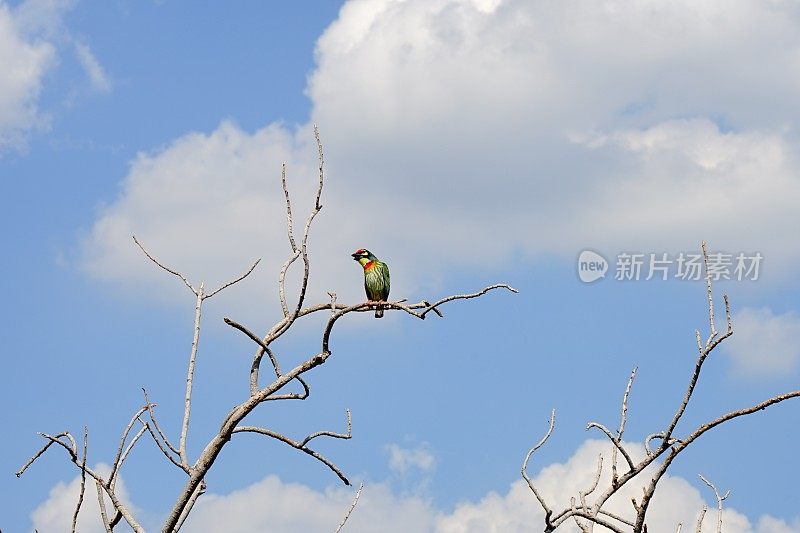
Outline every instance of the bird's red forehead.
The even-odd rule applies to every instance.
[[[361,254],[366,252],[366,250],[364,249],[359,249],[357,250],[356,250],[355,254]]]

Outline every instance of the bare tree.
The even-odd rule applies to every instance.
[[[698,355],[685,394],[667,427],[644,438],[645,457],[636,462],[622,441],[628,414],[628,400],[637,372],[635,367],[631,373],[622,398],[620,421],[617,430],[613,432],[601,423],[589,422],[587,429],[597,429],[609,439],[612,445],[610,485],[598,491],[598,486],[603,466],[603,456],[599,458],[597,469],[591,485],[571,498],[569,507],[558,511],[550,506],[528,473],[528,464],[533,454],[543,446],[553,432],[555,421],[555,409],[551,413],[549,426],[544,436],[524,457],[521,473],[545,514],[544,531],[549,533],[568,521],[573,520],[584,533],[591,532],[595,523],[617,533],[629,531],[640,533],[647,531],[646,516],[659,482],[681,452],[707,432],[727,422],[765,409],[775,404],[800,396],[800,389],[771,397],[755,405],[729,412],[703,424],[683,436],[676,436],[676,428],[684,414],[695,391],[703,365],[709,356],[719,345],[733,334],[729,301],[727,295],[723,295],[727,328],[721,333],[716,329],[712,281],[708,268],[708,255],[705,241],[702,246],[706,279],[706,291],[710,332],[704,342],[698,329],[695,333]],[[642,481],[641,498],[631,498],[632,512],[628,517],[615,514],[605,508],[611,498],[627,485]],[[728,495],[720,496],[715,487],[701,477],[715,492],[719,511],[717,532],[722,528],[722,502]],[[697,529],[699,533],[706,508],[698,518]],[[650,477],[639,475],[652,465]],[[594,493],[598,494],[591,503],[588,498]],[[624,460],[620,466],[617,459],[621,454]]]
[[[168,533],[179,531],[199,497],[206,491],[205,478],[226,445],[236,434],[254,433],[277,440],[309,455],[330,469],[344,484],[349,485],[349,480],[335,463],[309,446],[316,439],[322,437],[350,440],[352,424],[350,410],[346,412],[347,432],[316,431],[300,439],[294,439],[270,428],[242,424],[245,418],[259,405],[274,401],[306,399],[310,393],[310,387],[304,376],[313,369],[324,364],[331,357],[330,338],[333,327],[343,317],[349,314],[374,310],[374,304],[367,302],[345,305],[337,302],[336,294],[331,292],[329,301],[304,307],[310,273],[310,265],[307,244],[313,221],[322,209],[321,200],[324,182],[324,154],[318,131],[315,125],[314,132],[318,150],[319,178],[314,204],[299,239],[295,236],[292,214],[292,206],[286,179],[286,165],[282,166],[281,183],[286,205],[287,233],[291,253],[279,271],[278,279],[280,304],[283,316],[264,335],[258,336],[245,326],[227,317],[225,323],[246,335],[257,346],[249,371],[249,395],[245,401],[232,407],[221,422],[219,431],[207,443],[197,458],[190,458],[187,449],[193,394],[194,377],[201,327],[202,305],[208,299],[245,279],[256,267],[260,260],[255,261],[244,274],[207,293],[203,282],[196,286],[187,277],[156,259],[134,236],[133,240],[147,258],[164,271],[179,278],[195,297],[195,309],[193,335],[187,370],[183,417],[177,445],[169,439],[156,418],[155,407],[143,388],[144,405],[135,412],[123,431],[110,473],[106,476],[87,466],[88,429],[84,431],[83,454],[79,453],[75,438],[67,431],[53,435],[39,433],[46,443],[15,473],[19,477],[54,444],[64,449],[81,474],[80,495],[71,525],[74,533],[85,491],[86,477],[94,481],[103,525],[108,533],[123,519],[137,533],[145,530],[118,496],[116,486],[122,466],[143,435],[148,434],[166,459],[188,477],[163,524],[162,531]],[[328,313],[329,317],[322,332],[320,350],[286,372],[280,367],[278,355],[272,347],[274,342],[288,332],[297,320],[316,313]],[[424,319],[431,312],[443,317],[440,307],[451,301],[476,298],[498,288],[518,292],[507,284],[495,284],[473,293],[447,296],[432,303],[425,300],[409,305],[405,299],[381,304],[385,310],[401,311],[419,319]],[[291,307],[286,295],[285,278],[290,267],[298,260],[302,261],[303,271],[298,294]],[[265,354],[268,360],[271,377],[262,385],[260,373]],[[338,528],[341,529],[355,506],[360,490]],[[294,390],[287,390],[292,382],[298,385]],[[111,512],[107,509],[106,497],[110,502]]]

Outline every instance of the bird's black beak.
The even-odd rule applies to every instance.
[[[359,254],[355,253],[351,254],[351,255],[354,260],[356,260],[360,257]]]

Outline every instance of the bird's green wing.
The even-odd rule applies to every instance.
[[[390,274],[388,266],[384,262],[379,262],[376,266],[382,279],[383,290],[381,292],[381,300],[388,300],[390,289]]]

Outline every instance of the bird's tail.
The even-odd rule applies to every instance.
[[[376,305],[375,318],[382,318],[384,315],[384,310],[382,306],[378,305],[377,307]]]

